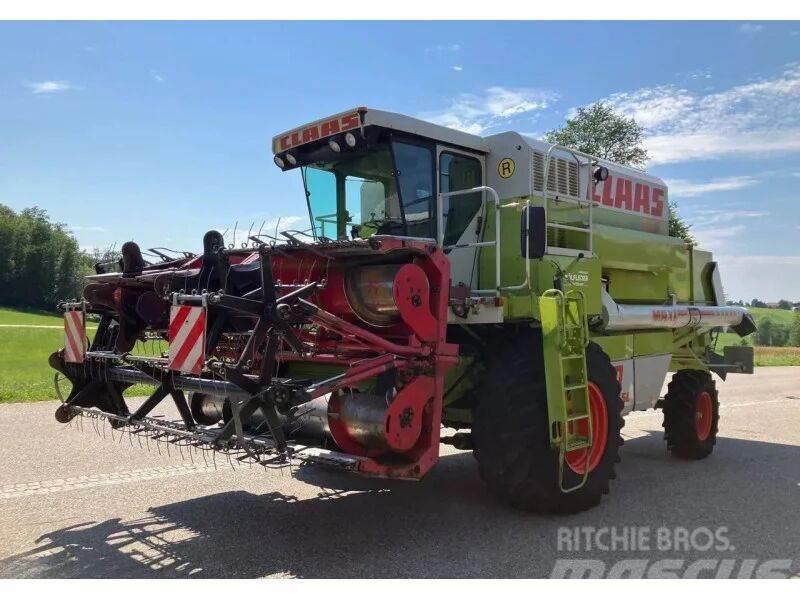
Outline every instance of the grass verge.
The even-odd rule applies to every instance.
[[[50,354],[64,345],[63,321],[61,317],[49,315],[45,313],[26,313],[14,310],[0,309],[0,324],[18,325],[57,326],[57,328],[0,327],[0,403],[52,400],[56,397],[54,386],[55,371],[49,367],[48,360]],[[127,396],[149,395],[152,391],[151,386],[135,385],[125,392]],[[65,394],[69,392],[69,381],[63,381],[66,390],[62,388]]]

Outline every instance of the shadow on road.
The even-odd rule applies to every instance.
[[[420,484],[357,479],[317,468],[304,468],[297,476],[322,488],[312,499],[300,499],[277,492],[258,496],[244,491],[221,493],[151,508],[148,518],[85,523],[51,531],[37,540],[34,549],[0,561],[0,577],[252,577],[286,574],[299,577],[534,577],[549,576],[556,558],[598,558],[609,561],[631,556],[653,560],[688,555],[658,552],[601,554],[558,552],[558,527],[607,526],[727,527],[736,550],[725,558],[785,558],[800,559],[800,530],[793,514],[800,492],[800,447],[727,438],[721,439],[716,453],[710,459],[691,464],[671,458],[664,451],[661,430],[627,442],[612,494],[595,510],[571,517],[548,517],[525,514],[505,507],[484,491],[469,453],[450,455]],[[708,554],[689,552],[689,558],[709,558]]]

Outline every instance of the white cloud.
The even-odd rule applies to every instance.
[[[48,81],[32,82],[25,83],[33,94],[47,94],[65,91],[76,88],[70,82],[62,80],[46,80]]]
[[[759,33],[765,30],[765,25],[749,23],[744,23],[739,26],[739,30],[741,33],[750,34]]]
[[[69,227],[69,229],[74,232],[78,231],[91,232],[104,232],[108,231],[106,228],[98,226],[86,226],[74,225]]]
[[[730,250],[741,237],[748,227],[740,221],[747,219],[761,218],[770,215],[768,211],[750,210],[710,209],[697,209],[692,211],[687,220],[692,224],[691,233],[696,237],[701,248],[717,252]]]
[[[453,70],[459,72],[463,71],[463,67],[459,65],[452,65],[451,68]]]
[[[689,73],[689,77],[694,80],[704,80],[711,79],[712,75],[710,70],[696,70]]]
[[[736,190],[752,186],[759,181],[751,176],[734,176],[730,177],[714,179],[708,181],[692,181],[681,179],[665,180],[671,197],[695,197],[704,194],[715,192]]]
[[[451,44],[439,44],[429,47],[425,48],[425,52],[430,53],[452,53],[460,51],[461,45],[457,43]]]
[[[703,225],[724,222],[728,222],[732,220],[743,218],[757,218],[769,215],[770,213],[766,211],[744,210],[701,209],[693,211],[697,217],[694,222]]]
[[[723,227],[718,226],[708,227],[699,227],[695,223],[691,230],[692,233],[698,241],[700,247],[705,250],[718,251],[725,247],[730,240],[738,237],[745,231],[746,226],[742,224],[731,225]]]
[[[555,97],[553,94],[541,90],[526,88],[507,88],[499,86],[488,87],[482,94],[461,94],[454,99],[446,109],[422,115],[422,118],[449,127],[475,134],[482,134],[488,129],[495,127],[515,117],[544,110]]]
[[[624,114],[634,117],[646,129],[647,145],[653,164],[671,163],[738,155],[760,155],[768,153],[800,152],[800,64],[791,64],[780,76],[735,86],[719,92],[699,93],[670,85],[659,86],[614,94],[604,100]]]
[[[153,80],[159,83],[166,81],[166,78],[160,71],[156,70],[151,70],[150,74]]]
[[[800,256],[734,255],[726,254],[714,257],[719,262],[725,291],[729,298],[749,300],[754,297],[770,299],[789,298],[800,298]]]

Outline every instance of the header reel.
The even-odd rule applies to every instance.
[[[444,371],[456,362],[457,348],[445,342],[449,264],[442,251],[426,241],[377,236],[368,242],[262,245],[256,250],[225,249],[215,231],[204,237],[204,253],[166,269],[148,268],[140,263],[129,272],[97,275],[87,287],[86,312],[100,315],[99,331],[79,362],[62,350],[51,355],[50,364],[72,382],[72,391],[55,415],[63,423],[80,414],[107,418],[113,426],[217,450],[236,450],[255,462],[297,458],[326,462],[380,476],[417,478],[437,461]],[[134,342],[148,336],[167,338],[170,350],[162,356],[133,356]],[[134,383],[154,384],[155,392],[131,412],[123,393]],[[181,418],[173,422],[153,418],[150,413],[170,396]],[[174,291],[182,282],[206,291]],[[135,243],[126,248],[135,259]]]

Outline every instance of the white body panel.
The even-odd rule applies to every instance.
[[[621,386],[620,397],[623,403],[623,407],[622,414],[626,414],[632,411],[634,407],[635,396],[634,377],[634,363],[633,358],[619,361],[613,361],[612,364],[616,370],[617,374],[617,378]]]
[[[621,387],[621,392],[620,396],[623,402],[622,414],[626,414],[634,410],[646,410],[654,407],[659,400],[660,394],[671,360],[671,354],[641,356],[612,362],[617,372],[617,377]]]
[[[664,354],[638,357],[634,358],[635,399],[634,410],[646,410],[654,407],[659,399],[661,390],[671,362],[671,354]]]

